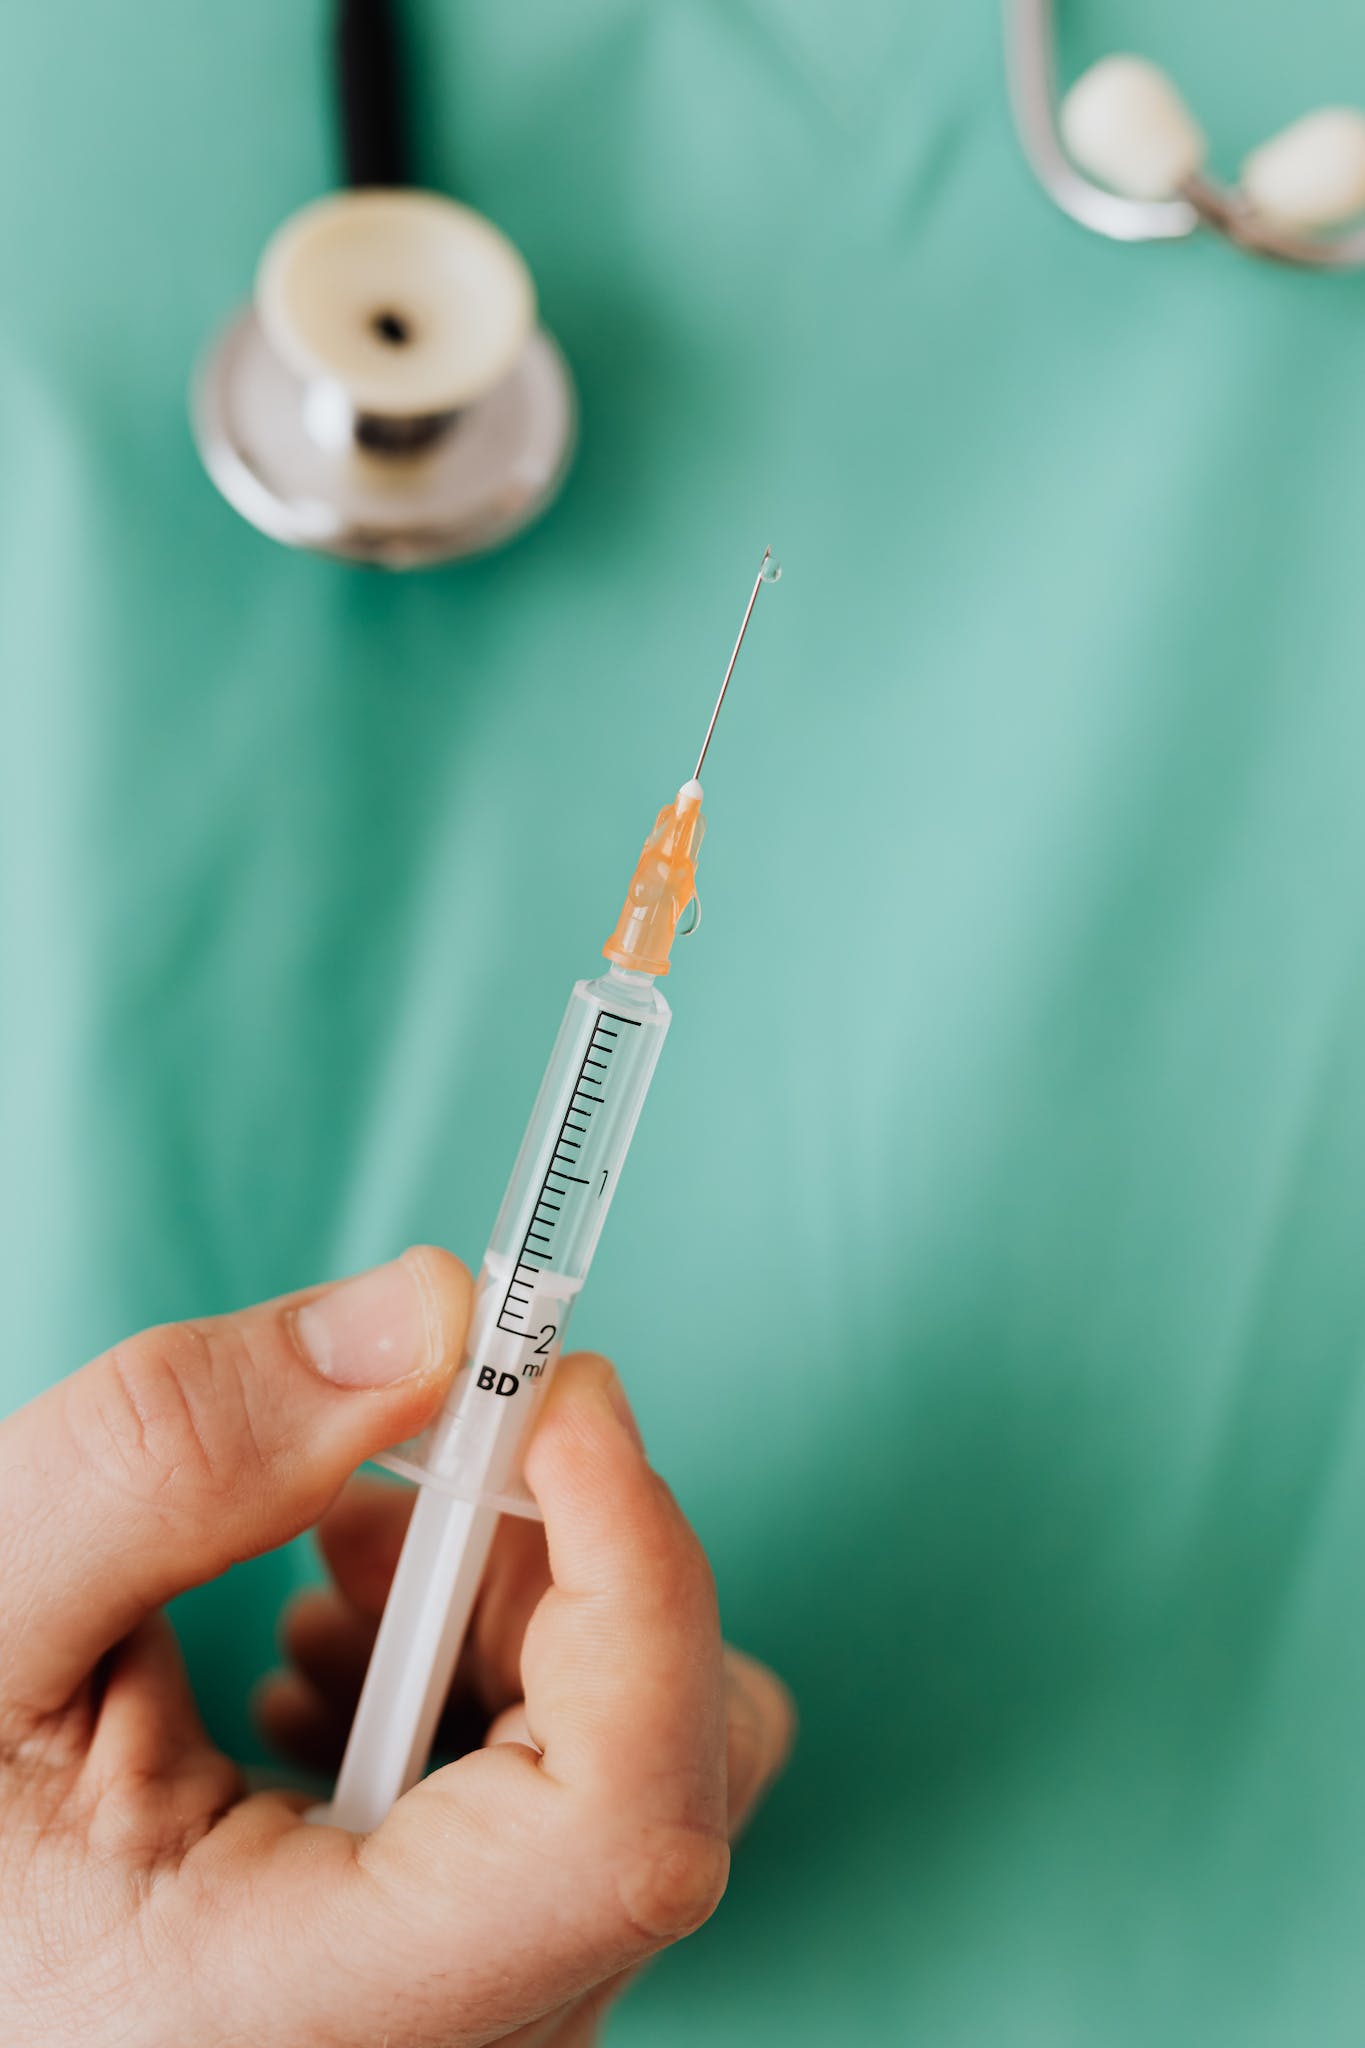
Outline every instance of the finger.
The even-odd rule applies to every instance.
[[[745,1826],[760,1798],[785,1763],[794,1736],[795,1716],[789,1692],[769,1669],[727,1646],[724,1652],[727,1690],[729,1826],[732,1839]],[[607,2011],[638,1974],[636,1967],[618,1973],[573,2003],[563,2014],[529,2037],[529,2043],[542,2043],[544,2048],[590,2048],[598,2039]],[[530,1740],[523,1706],[510,1707],[489,1730],[488,1742]]]
[[[317,1546],[334,1584],[353,1607],[376,1622],[383,1611],[416,1498],[411,1487],[399,1487],[362,1473],[349,1481],[321,1519],[317,1531]]]
[[[116,1348],[11,1417],[0,1429],[0,1716],[42,1716],[65,1704],[104,1652],[165,1600],[245,1557],[279,1545],[316,1520],[356,1463],[419,1429],[438,1404],[460,1352],[469,1307],[469,1276],[449,1254],[421,1248],[368,1275],[218,1319],[152,1330]]]
[[[527,1629],[522,1662],[529,1724],[553,1777],[649,1809],[654,1806],[700,1834],[723,1836],[725,1725],[721,1642],[713,1578],[700,1545],[666,1486],[648,1466],[616,1376],[604,1360],[584,1358],[552,1388],[545,1415],[527,1454],[527,1476],[544,1514],[553,1584]]]
[[[789,1757],[795,1729],[795,1713],[789,1692],[772,1671],[728,1646],[725,1652],[727,1731],[727,1827],[732,1840],[740,1833]],[[523,1700],[506,1707],[491,1723],[485,1737],[485,1746],[509,1743],[536,1749]]]
[[[456,1692],[467,1686],[489,1712],[496,1712],[522,1696],[522,1652],[527,1629],[551,1582],[545,1532],[541,1524],[517,1517],[504,1517],[494,1543],[471,1627],[470,1640],[456,1676]]]
[[[705,1558],[667,1488],[650,1471],[611,1370],[599,1359],[564,1362],[527,1458],[528,1477],[545,1514],[553,1581],[527,1629],[523,1657],[530,1747],[506,1738],[433,1775],[407,1795],[356,1851],[356,1942],[399,1939],[488,2000],[477,2005],[479,2028],[509,2028],[601,1981],[701,1923],[719,1899],[727,1868],[725,1683],[714,1591]]]
[[[537,1747],[531,1734],[524,1701],[518,1701],[505,1709],[491,1722],[484,1739],[484,1747],[491,1747],[501,1744],[515,1744],[534,1751]]]
[[[175,1769],[185,1754],[208,1744],[174,1631],[164,1614],[149,1615],[108,1657],[94,1710],[94,1727],[87,1748],[86,1782],[100,1786],[120,1770],[139,1777],[158,1777]]]
[[[245,1790],[239,1769],[212,1744],[201,1722],[176,1638],[164,1614],[149,1615],[109,1656],[92,1733],[80,1773],[78,1796],[85,1804],[84,1835],[91,1852],[99,1858],[130,1854],[144,1865],[169,1853],[183,1854]]]
[[[264,1681],[253,1704],[266,1738],[296,1760],[320,1770],[339,1765],[373,1651],[378,1622],[359,1609],[335,1587],[309,1587],[295,1596],[283,1613],[279,1642],[288,1667]],[[481,1741],[490,1708],[478,1708],[465,1697],[453,1698],[443,1715],[435,1746],[442,1753],[461,1753]],[[369,1489],[378,1495],[389,1491],[381,1486]]]
[[[259,1694],[254,1705],[265,1737],[292,1758],[318,1770],[338,1766],[367,1671],[377,1632],[377,1623],[336,1589],[312,1587],[297,1594],[284,1612],[279,1641],[289,1671],[276,1677],[296,1676],[307,1683],[274,1696],[268,1687]],[[537,1597],[512,1546],[492,1559],[487,1601],[481,1596],[481,1615],[472,1640],[462,1660],[434,1743],[439,1754],[461,1754],[482,1742],[489,1717],[519,1695],[520,1684],[516,1669],[525,1622],[518,1617]],[[534,1546],[543,1567],[543,1544]],[[369,1491],[381,1497],[388,1489],[373,1487]]]
[[[335,1595],[310,1592],[301,1596],[285,1638],[298,1667],[297,1673],[275,1674],[262,1697],[262,1717],[273,1741],[300,1762],[317,1771],[333,1767],[345,1743],[352,1693],[357,1691],[374,1633]],[[724,1651],[727,1725],[727,1827],[732,1840],[741,1833],[789,1757],[795,1732],[795,1710],[789,1691],[769,1668],[728,1645]],[[535,1750],[524,1701],[517,1700],[494,1717],[483,1738],[485,1747],[511,1743]]]
[[[376,1636],[376,1623],[331,1588],[311,1588],[297,1595],[286,1610],[280,1633],[282,1650],[289,1664],[346,1715],[354,1711]]]
[[[335,1775],[340,1766],[352,1726],[354,1706],[345,1693],[324,1690],[298,1670],[282,1670],[270,1674],[257,1686],[252,1703],[254,1716],[265,1740],[290,1760],[320,1775]],[[466,1702],[452,1700],[442,1716],[433,1747],[442,1756],[460,1756],[481,1745],[487,1726],[487,1715]]]
[[[330,1774],[339,1767],[374,1640],[377,1626],[331,1588],[309,1588],[298,1594],[285,1610],[279,1634],[286,1666],[267,1675],[253,1691],[253,1717],[266,1741],[290,1760],[320,1774]]]
[[[320,1776],[334,1772],[341,1758],[350,1721],[350,1713],[323,1694],[299,1672],[278,1670],[269,1674],[257,1685],[252,1698],[253,1715],[267,1741],[293,1762]]]
[[[521,1694],[520,1657],[526,1626],[550,1579],[544,1535],[540,1525],[518,1517],[504,1517],[497,1532],[452,1690],[454,1698],[474,1698],[491,1713]],[[318,1526],[318,1545],[338,1590],[356,1611],[377,1623],[386,1600],[411,1514],[413,1493],[361,1475],[348,1484]],[[318,1683],[327,1684],[326,1673],[317,1672]]]
[[[725,1648],[727,1702],[729,1827],[732,1838],[744,1828],[756,1805],[788,1758],[794,1734],[795,1716],[790,1694],[774,1673],[741,1652]],[[598,2040],[607,2009],[639,1972],[632,1967],[609,1978],[523,2037],[529,2048],[586,2048]],[[531,1744],[531,1738],[523,1702],[507,1708],[490,1726],[485,1743]]]
[[[795,1734],[795,1708],[788,1690],[770,1669],[727,1645],[725,1652],[727,1703],[727,1825],[732,1840],[742,1831],[762,1798],[789,1758]]]

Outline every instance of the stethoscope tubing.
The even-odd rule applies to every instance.
[[[1084,175],[1071,162],[1062,146],[1057,117],[1055,0],[1003,0],[1007,82],[1015,126],[1025,157],[1041,185],[1062,212],[1093,232],[1127,243],[1186,238],[1205,225],[1243,249],[1282,263],[1322,270],[1349,270],[1365,266],[1365,225],[1331,237],[1319,238],[1274,227],[1225,186],[1203,176],[1189,180],[1181,196],[1167,200],[1138,200],[1110,192]]]
[[[334,0],[333,39],[339,146],[344,183],[357,188],[394,188],[412,183],[409,144],[397,28],[390,0]]]

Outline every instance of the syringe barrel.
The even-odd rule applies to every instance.
[[[573,1302],[584,1284],[671,1018],[670,1008],[649,977],[614,967],[601,977],[575,984],[480,1271],[464,1358],[439,1417],[421,1437],[382,1458],[391,1469],[458,1497],[536,1518],[538,1512],[520,1473],[531,1426],[557,1364]]]

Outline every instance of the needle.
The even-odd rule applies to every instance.
[[[716,724],[762,583],[777,581],[781,574],[780,565],[772,560],[772,552],[769,546],[764,551],[759,570],[750,593],[739,631],[707,729],[692,781],[698,782]]]

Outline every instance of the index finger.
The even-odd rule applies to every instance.
[[[552,1584],[530,1620],[521,1656],[527,1720],[549,1776],[592,1792],[606,1789],[624,1807],[725,1836],[725,1691],[721,1633],[713,1577],[701,1546],[668,1487],[649,1466],[619,1383],[607,1360],[585,1356],[564,1363],[527,1456],[526,1476],[545,1518]]]
[[[442,1973],[475,1970],[488,1978],[487,2031],[491,2035],[576,1995],[699,1925],[718,1904],[728,1871],[725,1675],[713,1580],[700,1545],[666,1486],[650,1469],[613,1372],[603,1359],[582,1357],[562,1362],[527,1457],[526,1474],[544,1513],[552,1579],[527,1627],[521,1663],[532,1748],[510,1742],[472,1753],[431,1775],[404,1797],[356,1853],[360,1914],[346,1939],[402,1943],[439,1958]],[[374,1918],[374,1880],[389,1910]]]
[[[726,1827],[726,1723],[722,1645],[713,1576],[694,1530],[648,1460],[615,1373],[605,1359],[583,1356],[562,1366],[526,1458],[526,1477],[543,1514],[553,1582],[530,1620],[521,1656],[527,1718],[545,1775],[579,1793],[592,1826],[619,1835],[629,1916],[642,1933],[672,1937],[712,1912],[729,1869],[729,1831]]]

